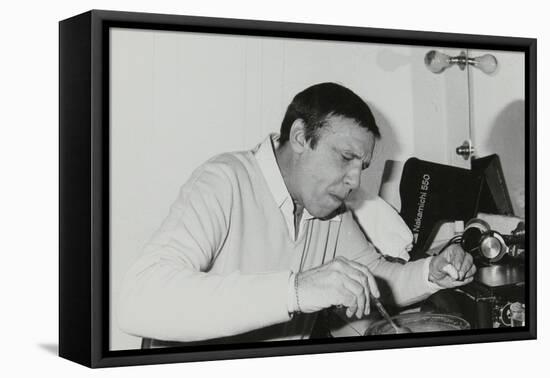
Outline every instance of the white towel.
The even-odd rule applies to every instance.
[[[403,220],[396,210],[381,198],[378,196],[361,202],[353,211],[359,224],[369,239],[379,251],[382,254],[402,259],[406,261],[410,259],[409,253],[413,245],[413,234]]]

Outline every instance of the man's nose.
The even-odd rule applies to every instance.
[[[361,179],[361,168],[354,168],[347,172],[347,173],[345,177],[345,182],[346,186],[351,190],[349,191],[357,189],[360,185]]]

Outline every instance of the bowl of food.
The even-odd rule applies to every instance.
[[[419,312],[415,313],[400,314],[391,318],[398,327],[405,327],[413,333],[437,332],[444,331],[457,331],[470,329],[470,324],[465,320],[457,316],[445,314]],[[390,323],[385,320],[374,322],[367,330],[364,335],[375,335],[396,334],[396,330]]]

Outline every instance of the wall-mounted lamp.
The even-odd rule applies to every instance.
[[[432,73],[440,73],[454,64],[458,65],[461,70],[465,69],[466,65],[472,65],[487,74],[492,74],[496,69],[498,65],[497,59],[493,55],[487,54],[474,58],[469,58],[463,50],[457,57],[452,57],[446,54],[431,49],[425,56],[424,60],[427,67]]]

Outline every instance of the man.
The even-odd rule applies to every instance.
[[[234,342],[305,338],[310,336],[318,311],[335,306],[345,307],[347,316],[361,318],[370,311],[370,295],[380,296],[379,283],[389,288],[384,294],[398,304],[414,303],[444,287],[456,287],[470,282],[475,271],[471,257],[455,245],[436,257],[403,264],[386,262],[365,238],[345,205],[349,194],[360,185],[361,172],[369,166],[376,140],[380,135],[370,109],[355,93],[337,84],[323,83],[308,88],[297,95],[289,106],[282,124],[280,136],[272,135],[252,151],[222,154],[211,159],[195,171],[182,189],[168,216],[146,247],[145,254],[128,272],[122,289],[118,311],[120,327],[128,333],[162,340],[193,341],[220,338]]]

